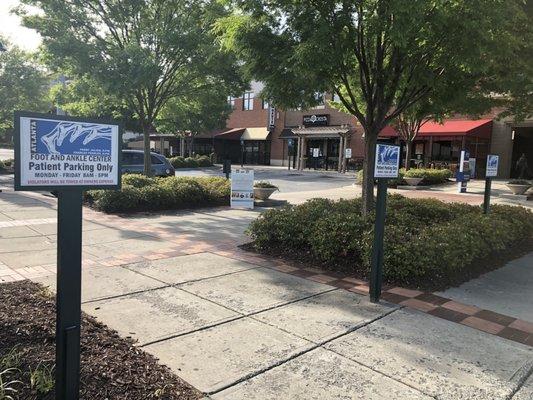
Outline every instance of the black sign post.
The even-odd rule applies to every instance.
[[[117,123],[27,112],[15,112],[15,191],[54,191],[58,193],[57,264],[56,325],[56,380],[55,391],[57,400],[75,400],[79,398],[81,307],[82,243],[82,205],[83,191],[93,189],[112,189],[119,190],[121,186],[121,159],[122,127]]]
[[[374,176],[377,180],[377,195],[375,220],[374,237],[371,260],[370,286],[369,289],[370,301],[375,303],[379,302],[381,294],[383,270],[384,246],[384,233],[386,210],[387,188],[388,179],[398,177],[400,150],[400,146],[381,143],[376,144],[376,154],[374,166]]]
[[[80,354],[81,292],[82,234],[82,192],[78,189],[65,189],[58,192],[58,231],[57,254],[57,282],[56,349],[56,400],[77,399],[79,391]]]
[[[485,182],[484,200],[483,207],[484,214],[488,214],[490,211],[490,202],[491,186],[491,182],[492,178],[490,177],[486,177]]]

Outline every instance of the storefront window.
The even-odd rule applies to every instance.
[[[253,92],[245,92],[243,96],[243,110],[253,110],[253,106],[254,94]]]

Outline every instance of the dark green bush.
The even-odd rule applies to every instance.
[[[185,158],[184,163],[185,161],[185,167],[188,168],[198,168],[199,166],[199,164],[198,159],[191,157],[187,157],[189,158]]]
[[[184,168],[185,166],[185,158],[181,156],[177,156],[169,159],[169,161],[174,168]]]
[[[209,167],[213,165],[213,164],[209,156],[201,156],[197,158],[198,165],[201,167]]]
[[[432,199],[411,199],[398,195],[390,195],[388,201],[385,235],[384,278],[391,282],[417,286],[447,286],[462,275],[468,276],[468,268],[475,260],[490,256],[533,237],[533,212],[521,207],[494,205],[489,215],[483,214],[480,207],[456,203],[445,203]],[[322,199],[315,199],[300,205],[267,211],[250,225],[249,232],[254,242],[254,246],[260,250],[273,250],[289,253],[307,261],[320,261],[324,267],[339,270],[351,270],[368,277],[373,239],[373,216],[364,221],[360,216],[361,199],[335,202]]]
[[[184,177],[150,178],[139,175],[124,175],[122,182],[122,190],[118,191],[104,190],[88,191],[85,196],[85,201],[97,209],[106,212],[123,212],[191,208],[206,206],[224,205],[229,203],[230,184],[226,179],[215,177]]]

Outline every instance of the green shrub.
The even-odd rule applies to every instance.
[[[254,188],[265,188],[278,189],[278,187],[267,181],[258,181],[254,183]]]
[[[136,188],[141,188],[149,185],[153,185],[156,184],[156,179],[140,174],[127,174],[123,176],[122,180],[122,184],[124,185],[128,185],[132,186]]]
[[[185,158],[184,162],[184,166],[187,168],[197,168],[199,167],[199,163],[197,159],[192,157],[187,157],[189,158]]]
[[[398,174],[398,178],[388,180],[388,185],[393,187],[404,183],[404,178],[423,178],[422,184],[427,185],[431,185],[444,183],[450,179],[453,175],[451,171],[447,169],[411,169],[407,171],[403,168],[401,168]],[[363,180],[363,170],[359,170],[356,174],[356,183],[362,184]]]
[[[175,156],[177,157],[170,158],[169,161],[174,168],[184,168],[185,166],[185,161],[184,157],[180,156]]]
[[[533,237],[533,212],[521,207],[494,205],[490,214],[484,215],[480,207],[456,203],[445,203],[432,199],[411,199],[392,194],[388,198],[385,234],[384,277],[390,282],[415,286],[444,287],[459,277],[467,275],[469,266],[476,260],[498,253],[515,244]],[[303,204],[265,212],[249,226],[249,232],[257,249],[264,251],[273,249],[296,257],[301,260],[318,261],[325,267],[338,270],[355,269],[359,274],[368,276],[371,257],[374,224],[372,215],[365,221],[360,216],[361,200],[342,200],[337,202],[321,199],[314,199]]]
[[[402,173],[403,177],[414,178],[423,178],[422,183],[428,185],[444,183],[453,176],[452,172],[448,169],[427,169],[421,168],[419,169],[410,169],[406,171],[402,169]]]
[[[201,167],[209,167],[213,165],[213,164],[209,156],[205,156],[205,155],[197,158],[198,165]]]
[[[220,205],[229,203],[230,189],[230,184],[226,179],[215,177],[184,177],[150,178],[139,175],[123,175],[122,190],[118,191],[106,190],[89,191],[85,195],[85,201],[96,209],[106,212],[123,212],[189,208]]]

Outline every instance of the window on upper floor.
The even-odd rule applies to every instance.
[[[334,93],[333,96],[333,101],[339,103],[341,102],[340,97],[337,93]]]
[[[269,108],[269,104],[268,100],[263,99],[262,102],[262,109],[267,109]]]
[[[253,110],[253,106],[254,94],[253,92],[245,92],[243,96],[243,110]]]
[[[314,107],[311,108],[315,109],[324,109],[325,107],[325,94],[320,92],[316,92],[315,95],[315,100],[316,100],[318,104]]]
[[[228,96],[227,99],[228,105],[232,108],[230,109],[235,109],[235,98],[232,96]]]

